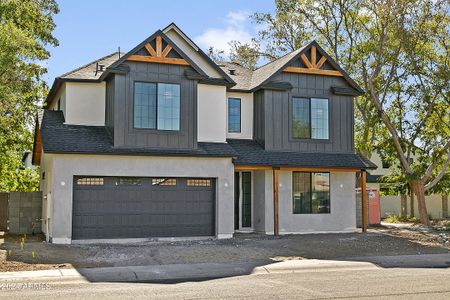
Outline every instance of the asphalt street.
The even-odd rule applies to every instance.
[[[0,282],[0,299],[365,299],[369,298],[378,299],[450,299],[450,269],[444,268],[386,268],[373,266],[355,268],[351,267],[335,268],[310,268],[299,271],[282,271],[278,273],[256,274],[215,279],[197,279],[196,281],[184,280],[174,282],[154,283],[123,283],[91,282],[79,279],[60,279],[16,281]]]

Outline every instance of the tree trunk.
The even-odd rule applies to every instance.
[[[420,221],[423,224],[429,226],[430,224],[428,217],[428,215],[425,200],[425,196],[424,183],[420,180],[411,180],[410,183],[412,189],[417,198]]]
[[[402,218],[406,218],[407,216],[407,196],[403,194],[401,194],[401,216]]]
[[[444,218],[448,218],[448,195],[442,195],[442,217]]]
[[[411,187],[410,198],[410,216],[413,217],[415,216],[415,212],[414,197],[414,193]]]

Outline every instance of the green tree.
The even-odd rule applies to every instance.
[[[32,149],[32,143],[34,120],[38,105],[43,98],[47,87],[43,79],[46,69],[41,63],[49,58],[48,46],[58,46],[58,41],[52,35],[55,25],[52,16],[58,12],[58,6],[54,0],[0,0],[0,7],[0,155],[0,190],[7,191],[16,189],[25,190],[32,190],[37,188],[37,171],[24,170],[21,161],[23,151]]]
[[[383,1],[379,0],[326,0],[319,2],[311,0],[277,0],[275,15],[258,13],[254,17],[256,22],[264,25],[265,29],[260,32],[260,42],[266,44],[268,53],[278,56],[304,45],[306,40],[317,39],[325,48],[366,91],[365,95],[357,99],[356,106],[356,137],[357,149],[368,156],[376,145],[383,150],[384,156],[396,159],[404,176],[417,198],[421,222],[425,225],[429,223],[424,194],[438,184],[446,172],[450,159],[450,148],[449,61],[449,5],[448,1],[416,0]]]

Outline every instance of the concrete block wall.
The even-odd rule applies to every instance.
[[[40,220],[42,217],[42,192],[11,192],[9,200],[9,233],[16,234],[24,234],[41,233],[41,225]]]

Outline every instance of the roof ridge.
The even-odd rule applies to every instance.
[[[294,52],[298,51],[304,48],[305,47],[301,47],[301,48],[291,51],[287,53],[282,56],[277,58],[274,60],[270,61],[259,67],[254,70],[255,71],[256,71],[269,65],[278,61],[279,60],[280,60],[293,53]]]
[[[115,51],[115,52],[97,59],[88,63],[77,68],[67,72],[59,76],[57,76],[57,78],[61,78],[67,76],[72,73],[76,72],[93,64],[108,58],[118,54],[123,54],[123,52]]]

